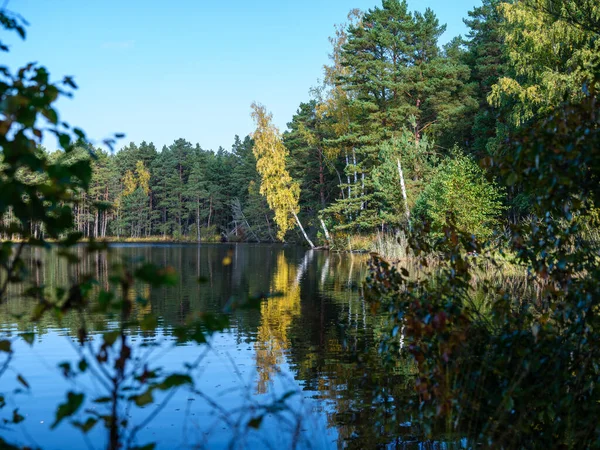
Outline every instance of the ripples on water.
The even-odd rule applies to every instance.
[[[396,415],[402,404],[385,403],[408,400],[412,393],[409,377],[381,369],[374,342],[382,319],[371,315],[360,296],[360,286],[367,270],[367,258],[363,256],[334,254],[278,245],[132,245],[116,245],[111,255],[86,256],[77,268],[70,269],[52,253],[34,249],[29,256],[44,261],[40,268],[30,266],[37,282],[50,286],[63,285],[80,274],[91,272],[102,282],[106,281],[111,259],[126,256],[174,267],[181,277],[177,287],[153,289],[147,287],[140,293],[150,299],[147,306],[136,311],[140,315],[152,312],[161,318],[159,329],[151,337],[133,329],[132,338],[136,346],[158,342],[162,346],[149,348],[152,362],[176,370],[206,352],[196,379],[198,388],[214,401],[213,405],[184,389],[180,390],[140,435],[141,444],[156,440],[160,449],[183,448],[225,448],[233,443],[235,448],[367,448],[386,443],[404,426]],[[22,374],[32,387],[31,392],[19,395],[16,400],[26,420],[11,431],[0,429],[0,435],[8,440],[41,446],[45,449],[101,448],[105,438],[99,425],[89,434],[87,444],[80,432],[64,423],[56,430],[50,431],[56,405],[62,402],[66,391],[75,387],[63,378],[56,365],[67,360],[77,361],[77,354],[70,340],[77,329],[76,318],[67,317],[60,325],[47,317],[35,326],[36,338],[33,348],[18,340],[12,372]],[[209,347],[189,344],[172,346],[171,328],[182,323],[189,314],[206,311],[221,312],[235,300],[271,292],[281,293],[261,305],[260,311],[235,311],[231,313],[231,328],[213,336]],[[297,392],[286,402],[290,409],[282,415],[273,414],[266,417],[259,429],[237,428],[231,423],[261,404],[266,404],[288,391]],[[29,310],[26,301],[19,298],[15,289],[8,303],[0,309],[0,333],[14,334],[27,328],[14,317]],[[117,325],[105,317],[89,316],[89,320],[96,332]],[[99,390],[90,379],[76,387],[92,394]],[[132,420],[139,422],[147,416],[149,407],[132,411]],[[2,390],[8,390],[15,377],[5,373]],[[381,387],[390,394],[388,399],[381,396]],[[229,255],[232,264],[222,264]]]

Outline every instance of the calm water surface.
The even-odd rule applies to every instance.
[[[38,282],[51,286],[76,279],[79,273],[93,272],[99,280],[106,280],[110,263],[124,256],[143,259],[159,265],[173,266],[181,277],[176,287],[154,289],[146,288],[140,293],[151,300],[147,306],[135,311],[141,315],[151,312],[160,317],[160,328],[151,337],[133,329],[132,338],[138,348],[149,342],[159,342],[162,346],[149,348],[148,361],[174,371],[202,356],[201,369],[195,372],[197,386],[211,401],[183,389],[179,390],[160,413],[140,432],[138,443],[157,442],[157,448],[367,448],[390,442],[388,431],[399,423],[388,414],[393,406],[379,407],[387,401],[373,387],[389,386],[394,399],[411,396],[407,378],[382,369],[378,361],[375,340],[382,318],[372,316],[360,296],[360,285],[367,272],[367,258],[359,255],[343,255],[278,245],[227,244],[175,245],[124,245],[114,246],[111,255],[86,256],[77,268],[70,268],[54,254],[36,250],[30,257],[44,262],[40,268],[31,267]],[[32,348],[19,339],[11,369],[1,380],[3,392],[16,385],[15,376],[20,373],[31,385],[31,389],[9,400],[27,419],[12,429],[0,429],[0,436],[7,440],[46,449],[101,448],[105,445],[105,433],[99,425],[85,438],[67,422],[50,431],[56,406],[63,401],[67,390],[83,391],[91,396],[100,392],[93,380],[66,381],[57,367],[63,361],[78,361],[72,339],[78,327],[76,319],[67,317],[60,323],[47,317],[35,327],[36,339]],[[261,304],[260,310],[230,311],[231,326],[224,332],[213,335],[208,346],[192,344],[173,346],[169,331],[195,312],[226,312],[233,301],[271,292],[281,294]],[[29,311],[27,301],[18,298],[16,290],[7,305],[0,309],[0,333],[6,335],[28,330],[18,315]],[[286,400],[287,412],[267,414],[258,430],[244,426],[256,408],[273,402],[286,392],[295,392]],[[155,405],[130,410],[131,423],[142,423]],[[91,329],[100,330],[116,325],[113,319],[91,316]]]

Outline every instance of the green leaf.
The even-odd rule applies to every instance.
[[[154,287],[166,286],[174,286],[177,282],[177,272],[171,267],[160,268],[156,265],[147,263],[138,268],[135,272],[135,277],[140,280],[149,284]]]
[[[58,122],[58,115],[56,111],[52,108],[48,108],[43,110],[42,111],[42,115],[51,123],[56,125]]]
[[[158,385],[158,389],[165,390],[181,386],[187,384],[191,384],[192,380],[190,376],[183,374],[172,374],[167,377],[163,382]]]
[[[77,428],[81,430],[84,434],[86,434],[95,426],[98,421],[98,419],[90,417],[83,423],[74,421],[72,424]]]
[[[112,346],[120,335],[120,332],[118,330],[112,331],[103,334],[104,343],[109,346]]]
[[[71,416],[77,412],[83,403],[84,398],[84,394],[71,392],[68,392],[67,397],[67,401],[59,406],[56,413],[56,417],[54,422],[51,426],[51,430],[57,427],[63,419]]]
[[[154,450],[156,446],[156,444],[155,443],[151,443],[142,446],[130,447],[131,450]]]
[[[69,233],[67,237],[60,242],[61,245],[65,247],[71,247],[78,243],[83,237],[83,233],[79,232],[71,232],[73,233]]]
[[[135,404],[139,407],[142,407],[147,405],[153,402],[153,398],[152,391],[153,390],[149,389],[147,391],[139,395],[130,397],[134,400]]]
[[[255,429],[259,429],[262,422],[264,416],[261,415],[253,418],[248,422],[248,426]]]
[[[25,420],[25,417],[19,414],[18,412],[18,408],[13,411],[13,415],[12,422],[15,424],[17,424]]]
[[[144,331],[151,331],[155,330],[158,325],[158,321],[156,317],[151,314],[147,314],[143,319],[140,324],[141,329]]]
[[[88,367],[88,363],[87,363],[86,359],[81,359],[78,364],[78,369],[79,367],[80,372],[83,372],[82,373],[86,371]]]
[[[21,334],[21,338],[30,345],[33,345],[35,337],[35,333],[31,332],[27,332],[29,333],[23,333]]]
[[[11,352],[11,342],[8,340],[4,340],[0,341],[0,352],[4,352],[9,353]]]
[[[29,384],[20,373],[17,377],[17,379],[22,385],[28,389],[30,388],[30,386]]]
[[[60,133],[58,138],[59,140],[59,144],[60,144],[62,148],[66,150],[71,144],[71,139],[68,134],[62,133]]]
[[[65,362],[58,364],[58,367],[62,369],[63,376],[67,378],[68,378],[72,375],[71,366],[69,362]]]

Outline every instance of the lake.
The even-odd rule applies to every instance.
[[[110,254],[85,255],[83,247],[77,248],[83,259],[76,267],[70,267],[54,253],[37,249],[29,251],[30,269],[37,282],[50,286],[64,284],[89,271],[102,283],[107,279],[110,263],[125,257],[174,267],[180,279],[175,287],[143,288],[149,303],[133,312],[142,316],[150,312],[159,317],[159,328],[151,334],[131,330],[132,341],[149,364],[176,370],[195,360],[201,361],[194,373],[196,392],[180,387],[155,417],[153,411],[164,398],[156,397],[152,404],[125,411],[131,424],[143,424],[134,442],[140,445],[156,441],[158,449],[193,448],[362,448],[395,443],[405,448],[418,448],[409,423],[409,406],[413,401],[412,378],[400,368],[394,370],[384,369],[377,352],[377,334],[385,319],[371,314],[361,295],[361,283],[368,271],[368,256],[305,250],[294,246],[251,244],[202,244],[198,245],[144,244],[115,244]],[[77,318],[68,316],[60,322],[46,315],[32,330],[26,326],[22,315],[31,312],[30,301],[19,297],[16,287],[7,304],[0,308],[0,334],[14,336],[26,331],[36,331],[32,347],[22,340],[15,340],[15,356],[1,382],[3,393],[19,386],[18,374],[31,386],[8,398],[4,413],[17,407],[26,420],[15,426],[0,429],[0,436],[8,441],[45,449],[102,448],[106,445],[106,432],[98,425],[85,436],[66,421],[51,431],[55,411],[69,390],[95,395],[101,390],[92,378],[65,379],[58,366],[65,361],[78,361],[76,340]],[[212,336],[207,344],[175,345],[171,330],[196,313],[224,311],[230,315],[230,327]],[[104,330],[115,327],[115,318],[88,314],[92,341]],[[239,310],[230,306],[247,298],[270,293],[279,294],[261,303],[258,309]],[[85,404],[92,411],[100,405]]]

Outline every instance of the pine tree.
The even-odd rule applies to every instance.
[[[464,58],[471,70],[471,82],[475,84],[479,105],[477,111],[473,118],[472,135],[470,145],[470,151],[482,158],[485,154],[494,154],[498,145],[496,136],[502,136],[505,132],[506,126],[500,113],[500,109],[491,105],[487,99],[494,85],[499,79],[507,74],[508,67],[503,35],[501,29],[502,18],[498,10],[501,0],[483,0],[482,5],[468,12],[469,18],[463,21],[470,29],[468,37],[468,51]]]
[[[285,146],[290,152],[288,159],[288,165],[290,173],[293,179],[299,180],[301,190],[303,194],[300,200],[301,215],[307,219],[309,224],[314,224],[320,212],[330,203],[332,198],[336,198],[339,194],[338,177],[332,174],[337,170],[334,161],[330,160],[325,149],[325,143],[328,138],[332,138],[327,118],[317,113],[317,100],[312,100],[307,103],[302,103],[288,126],[288,130],[283,136]]]
[[[346,134],[337,139],[338,144],[350,150],[350,161],[346,168],[348,194],[329,208],[328,212],[344,223],[337,225],[338,229],[351,228],[367,231],[384,224],[394,208],[387,201],[386,196],[375,186],[372,172],[379,163],[382,145],[409,127],[414,136],[416,146],[425,133],[437,138],[450,130],[454,130],[476,103],[469,95],[468,67],[442,53],[438,46],[438,39],[445,29],[429,8],[423,13],[408,13],[406,1],[384,0],[381,8],[374,8],[365,13],[360,22],[349,27],[347,40],[341,51],[342,65],[347,69],[339,75],[338,81],[348,93],[347,97],[354,113]]]
[[[205,155],[201,152],[197,152],[193,159],[192,166],[186,187],[186,193],[187,207],[189,211],[195,218],[194,225],[196,238],[199,242],[201,238],[200,230],[202,225],[202,220],[206,212],[206,206],[205,204],[208,194],[206,186],[206,168]]]

